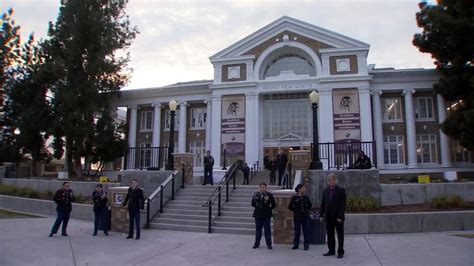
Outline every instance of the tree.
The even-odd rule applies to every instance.
[[[71,173],[74,166],[76,176],[81,176],[81,158],[92,156],[95,138],[95,119],[108,110],[110,99],[119,96],[120,89],[128,82],[129,75],[126,68],[129,61],[128,54],[120,55],[121,50],[128,48],[138,32],[135,27],[132,27],[124,10],[128,0],[69,0],[62,1],[58,18],[54,25],[50,23],[48,36],[51,38],[45,42],[44,47],[47,57],[46,61],[51,75],[55,75],[55,80],[51,87],[53,98],[53,134],[55,138],[55,154],[59,156],[62,152],[63,137],[65,138],[66,154],[68,168]]]
[[[8,107],[10,101],[5,93],[5,89],[11,80],[14,73],[13,67],[18,59],[20,51],[20,27],[16,25],[12,17],[14,11],[10,9],[1,15],[0,48],[0,134],[1,138],[0,147],[0,162],[9,161],[16,161],[19,159],[18,148],[14,145],[13,122],[10,117],[10,111]]]
[[[464,147],[470,150],[474,150],[474,114],[474,2],[470,0],[439,0],[437,5],[429,5],[423,2],[419,4],[420,10],[416,15],[418,26],[423,29],[422,33],[415,34],[413,43],[422,52],[431,54],[435,61],[436,69],[441,75],[439,82],[434,85],[435,92],[442,95],[446,101],[453,104],[445,120],[441,125],[443,132],[460,143]]]

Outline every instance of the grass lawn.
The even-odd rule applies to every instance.
[[[31,215],[20,213],[9,211],[5,211],[7,210],[0,209],[0,219],[4,219],[19,218],[37,218],[38,216]]]

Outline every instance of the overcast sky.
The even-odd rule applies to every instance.
[[[134,41],[130,50],[133,73],[127,88],[157,87],[183,81],[213,79],[213,70],[208,58],[214,54],[279,18],[286,15],[371,44],[368,60],[368,64],[376,64],[376,67],[415,68],[434,68],[430,55],[420,53],[411,43],[414,33],[422,31],[416,25],[415,15],[418,10],[417,0],[345,0],[327,0],[323,1],[285,0],[281,1],[269,0],[232,1],[216,0],[201,1],[195,0],[168,1],[160,0],[130,0],[127,10],[132,24],[137,26],[140,33]],[[56,21],[60,0],[0,0],[0,9],[3,14],[10,6],[15,10],[14,18],[17,24],[21,26],[24,38],[33,31],[38,39],[46,37],[48,21]]]

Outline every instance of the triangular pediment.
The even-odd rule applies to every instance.
[[[241,40],[226,48],[210,57],[210,61],[218,61],[228,59],[233,59],[241,57],[250,57],[262,51],[265,47],[265,43],[273,42],[285,36],[289,36],[289,41],[313,42],[313,45],[322,49],[326,48],[345,49],[356,49],[365,48],[368,50],[370,45],[365,43],[343,35],[314,25],[286,16],[284,16],[260,29]]]

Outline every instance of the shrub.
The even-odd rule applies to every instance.
[[[351,212],[357,212],[372,211],[376,209],[377,207],[377,202],[373,197],[353,196],[349,196],[347,200],[347,210]]]
[[[444,209],[449,208],[460,208],[465,206],[465,203],[462,197],[458,195],[441,195],[434,197],[431,202],[433,207],[438,208]]]

